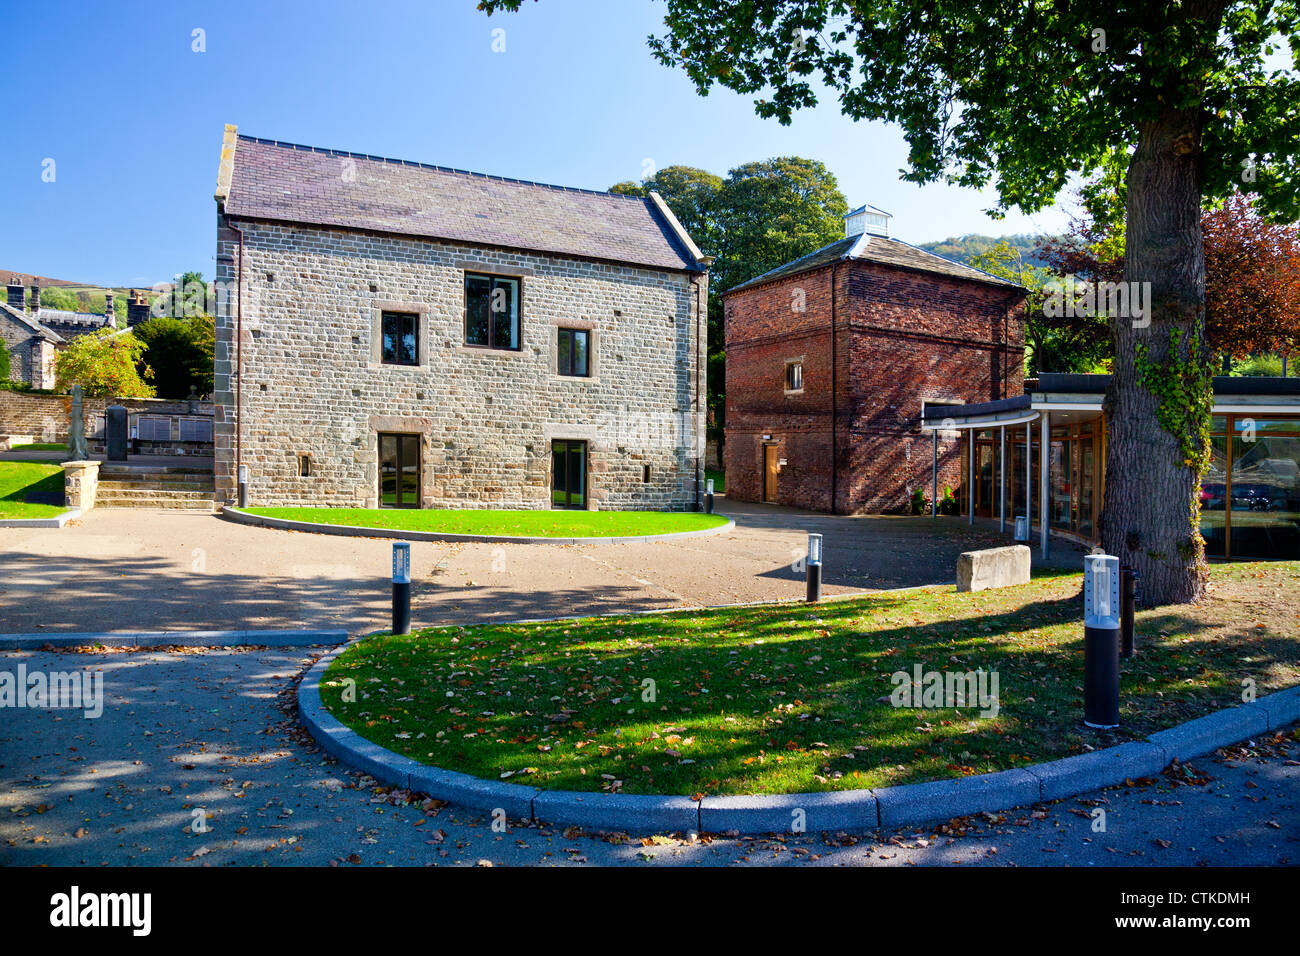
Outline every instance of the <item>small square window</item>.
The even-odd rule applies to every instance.
[[[802,361],[788,362],[785,369],[785,387],[787,391],[797,391],[803,389],[803,382]]]
[[[418,315],[413,313],[386,312],[382,313],[381,337],[382,341],[382,363],[389,364],[413,366],[418,364]]]
[[[585,330],[559,329],[557,349],[557,371],[559,375],[585,377],[590,375],[590,332]]]
[[[297,455],[298,465],[298,477],[310,477],[310,455],[304,454]]]
[[[651,467],[648,463],[643,466],[643,483],[649,483],[651,479]]]

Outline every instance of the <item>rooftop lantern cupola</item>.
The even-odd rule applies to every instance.
[[[865,204],[852,210],[844,216],[845,228],[845,238],[851,238],[864,234],[885,237],[889,236],[889,222],[891,215],[873,206]]]

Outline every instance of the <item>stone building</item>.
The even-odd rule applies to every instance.
[[[920,427],[926,407],[981,402],[1023,394],[1023,288],[889,237],[889,214],[865,205],[846,215],[846,237],[723,293],[726,354],[726,490],[729,498],[780,503],[833,513],[903,512],[915,488],[931,489],[932,468],[938,468],[941,484],[960,485],[960,442],[947,438],[935,449],[931,434]]]
[[[27,384],[34,388],[48,389],[53,387],[55,379],[55,349],[64,343],[64,338],[38,321],[35,312],[29,312],[25,305],[25,286],[13,276],[9,278],[5,303],[0,304],[0,346],[8,349],[11,357],[10,380]],[[33,286],[34,296],[39,311],[39,286]]]
[[[247,466],[251,503],[300,506],[693,509],[701,498],[708,261],[658,197],[642,198],[536,184],[421,164],[243,137],[227,126],[218,176],[217,282],[224,291],[217,307],[215,465],[218,498],[234,499],[239,465]]]
[[[11,380],[28,384],[34,388],[49,389],[55,384],[55,353],[79,336],[95,333],[102,329],[116,327],[113,290],[106,290],[106,305],[104,314],[54,309],[41,306],[41,286],[33,279],[28,298],[22,277],[10,275],[7,286],[5,302],[0,303],[0,339],[11,352]]]

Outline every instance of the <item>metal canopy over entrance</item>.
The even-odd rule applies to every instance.
[[[1043,374],[1032,392],[1012,398],[972,405],[925,407],[921,427],[933,435],[931,516],[938,516],[939,436],[962,438],[960,510],[973,525],[976,516],[997,517],[1001,531],[1006,532],[1009,518],[1023,512],[1037,531],[1042,556],[1048,556],[1052,531],[1096,542],[1104,488],[1107,430],[1101,407],[1109,376]],[[1300,558],[1300,379],[1232,378],[1216,378],[1211,465],[1202,483],[1202,531],[1210,557]]]

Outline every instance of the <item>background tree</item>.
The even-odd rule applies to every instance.
[[[1260,373],[1275,366],[1281,372],[1281,360],[1232,365],[1230,360],[1293,354],[1300,345],[1300,227],[1273,223],[1260,215],[1251,196],[1235,192],[1202,212],[1201,221],[1205,262],[1206,338],[1208,350],[1224,357],[1224,369],[1234,368],[1238,374]],[[1095,282],[1122,280],[1125,244],[1124,222],[1112,210],[1124,208],[1124,182],[1104,177],[1085,187],[1082,212],[1065,235],[1045,242],[1041,250],[1057,274]],[[1075,320],[1076,348],[1088,350],[1104,346],[1109,354],[1108,329],[1095,321]]]
[[[1205,266],[1200,217],[1204,197],[1224,197],[1244,181],[1257,193],[1260,212],[1279,221],[1300,218],[1300,175],[1293,157],[1300,147],[1300,77],[1267,65],[1280,36],[1294,55],[1300,50],[1300,21],[1294,0],[1090,0],[1083,2],[936,3],[931,0],[666,0],[665,35],[650,38],[650,49],[663,64],[684,69],[704,96],[715,84],[754,96],[757,114],[788,123],[794,110],[818,103],[815,78],[836,94],[847,116],[899,123],[910,148],[904,180],[997,188],[996,213],[1014,206],[1031,213],[1052,203],[1073,173],[1093,174],[1123,145],[1127,154],[1124,281],[1150,284],[1150,316],[1111,322],[1114,368],[1104,405],[1109,430],[1105,505],[1099,522],[1102,545],[1140,573],[1145,604],[1186,603],[1202,596],[1208,571],[1199,529],[1199,480],[1208,464],[1213,358],[1205,331]],[[522,0],[480,0],[482,10],[518,9]]]
[[[210,316],[202,315],[187,319],[155,317],[134,327],[133,334],[144,346],[138,363],[140,367],[152,369],[154,386],[159,398],[186,398],[193,388],[200,396],[209,394],[213,387],[214,322]]]
[[[843,237],[843,215],[849,210],[833,174],[819,161],[798,157],[779,157],[734,167],[725,179],[701,169],[679,165],[664,167],[641,183],[624,182],[613,185],[609,191],[644,196],[657,191],[704,254],[716,257],[710,271],[708,380],[709,407],[717,426],[723,425],[725,374],[724,337],[722,292]]]
[[[87,397],[154,398],[154,389],[144,381],[152,375],[147,366],[137,367],[145,346],[130,333],[117,333],[107,328],[94,333],[77,337],[56,356],[56,389],[65,392],[75,384],[80,384]]]
[[[1031,264],[1019,249],[1004,241],[969,260],[971,265],[1024,287],[1029,291],[1024,306],[1026,346],[1026,375],[1035,377],[1044,372],[1067,372],[1090,373],[1106,371],[1109,354],[1108,327],[1105,319],[1093,317],[1065,318],[1047,318],[1044,307],[1049,285],[1060,277],[1049,268]]]
[[[6,383],[10,381],[12,372],[10,351],[3,342],[0,342],[0,383]]]

